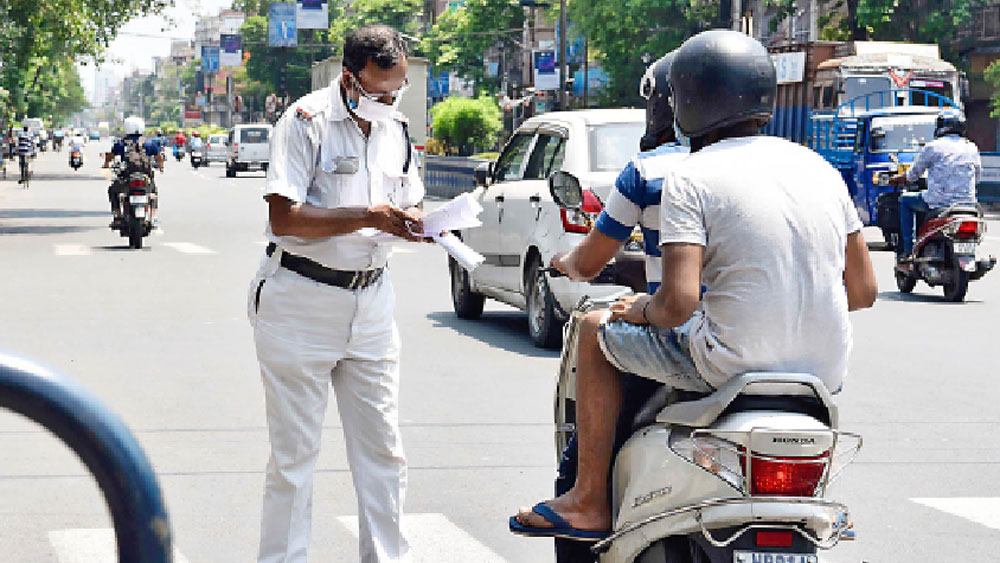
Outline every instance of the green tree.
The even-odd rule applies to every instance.
[[[449,97],[432,108],[433,137],[458,150],[459,154],[465,156],[473,154],[479,149],[491,148],[495,143],[498,135],[502,129],[501,112],[493,98],[484,95],[476,99],[457,97]]]
[[[516,0],[467,0],[464,5],[448,10],[440,15],[421,45],[422,50],[436,69],[445,70],[474,81],[477,89],[496,92],[500,84],[500,78],[486,80],[483,54],[492,48],[500,49],[509,58],[520,56],[521,50],[516,40],[521,36],[517,32],[525,25],[524,10]]]

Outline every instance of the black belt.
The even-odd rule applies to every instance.
[[[322,265],[308,258],[296,255],[283,251],[280,260],[280,265],[285,268],[302,276],[317,282],[350,290],[364,289],[379,280],[385,268],[357,271],[348,271],[332,269]],[[272,241],[266,248],[266,256],[272,256],[277,247]]]

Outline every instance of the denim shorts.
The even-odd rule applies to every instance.
[[[691,320],[678,327],[667,329],[651,326],[634,325],[620,320],[609,322],[610,314],[609,310],[599,328],[598,339],[601,348],[609,362],[620,371],[659,381],[677,389],[696,392],[710,392],[714,390],[702,377],[695,366],[690,351],[690,340]]]

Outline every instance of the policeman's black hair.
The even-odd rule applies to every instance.
[[[398,31],[385,25],[376,24],[363,27],[350,32],[345,39],[343,63],[344,67],[356,75],[371,61],[382,69],[389,69],[399,64],[408,55],[406,42]]]

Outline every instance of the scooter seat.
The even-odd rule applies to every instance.
[[[928,218],[936,218],[956,216],[971,216],[978,217],[981,213],[978,206],[970,204],[958,204],[942,208],[937,208],[928,213]]]

